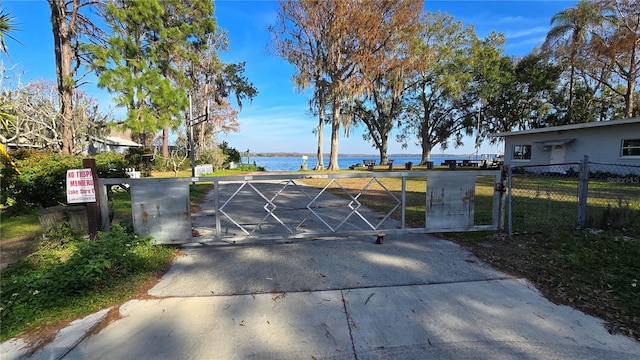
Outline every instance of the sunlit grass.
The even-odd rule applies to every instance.
[[[374,210],[385,214],[392,210],[396,204],[385,191],[389,190],[399,200],[402,195],[402,178],[393,177],[378,177],[375,182],[371,184],[371,178],[341,178],[333,180],[340,185],[332,185],[326,189],[337,196],[346,196],[339,186],[349,191],[354,196],[362,190],[363,194],[358,199],[362,204]],[[426,178],[412,177],[405,180],[405,220],[408,227],[425,228],[426,193],[428,185]],[[494,177],[490,176],[477,177],[476,189],[474,220],[478,225],[491,224],[493,210]],[[313,178],[301,180],[308,185],[323,188],[332,180]],[[397,220],[401,220],[401,210],[398,209],[390,216]]]
[[[516,175],[512,178],[511,203],[512,224],[514,232],[540,231],[546,229],[558,228],[571,229],[578,227],[578,195],[579,183],[577,178],[568,177],[552,178],[545,176]],[[588,183],[587,208],[587,226],[608,227],[614,224],[621,226],[626,222],[632,222],[633,217],[640,218],[640,186],[632,183],[618,183],[604,180],[590,179]]]
[[[39,209],[25,209],[18,212],[11,213],[7,211],[0,212],[0,237],[2,240],[28,237],[34,237],[40,232],[40,228],[37,213]]]

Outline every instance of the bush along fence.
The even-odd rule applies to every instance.
[[[593,162],[586,155],[582,162],[542,165],[507,166],[506,223],[508,234],[549,230],[555,228],[583,228],[614,229],[637,225],[640,220],[640,165],[627,165]]]

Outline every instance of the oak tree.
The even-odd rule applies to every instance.
[[[363,2],[355,0],[333,1],[288,1],[282,0],[279,12],[279,20],[276,26],[270,29],[275,38],[277,53],[295,66],[294,81],[303,87],[313,84],[316,89],[314,95],[323,100],[318,103],[319,109],[330,108],[331,136],[331,144],[329,170],[338,170],[338,143],[341,126],[348,133],[353,118],[344,115],[342,110],[349,107],[354,100],[367,92],[367,81],[388,70],[388,62],[396,55],[397,45],[396,39],[403,34],[403,28],[407,26],[407,22],[422,11],[423,2],[418,0],[370,1]],[[392,29],[401,29],[397,33]],[[319,115],[320,122],[323,117]]]
[[[636,99],[636,92],[640,75],[640,2],[628,0],[605,0],[601,2],[604,19],[600,27],[595,29],[590,49],[593,51],[595,62],[610,70],[613,75],[609,78],[602,78],[601,82],[608,88],[611,93],[622,97],[624,104],[624,110],[621,117],[633,117],[639,113],[640,109],[634,109],[634,103]]]
[[[398,140],[405,147],[415,138],[422,149],[421,163],[429,162],[432,149],[438,144],[443,150],[448,147],[451,140],[454,146],[461,146],[463,137],[473,133],[475,122],[474,104],[478,103],[482,94],[488,90],[484,88],[492,82],[483,80],[488,74],[497,72],[495,68],[499,63],[495,58],[500,52],[502,37],[493,33],[485,39],[478,39],[472,27],[465,27],[462,22],[457,21],[449,14],[427,12],[423,17],[416,51],[418,55],[432,60],[419,69],[411,80],[411,91]]]

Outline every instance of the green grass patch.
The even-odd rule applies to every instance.
[[[633,337],[640,340],[640,261],[640,237],[640,226],[621,231],[559,230],[533,234],[525,234],[502,239],[476,242],[463,241],[480,258],[511,274],[530,279],[543,294],[554,302],[569,305],[606,321],[610,331]],[[457,242],[464,235],[458,233]]]
[[[197,182],[195,188],[190,185],[190,204],[192,209],[202,202],[207,193],[213,188],[213,183],[201,182]]]
[[[113,223],[130,222],[132,221],[132,208],[131,197],[129,192],[121,188],[116,187],[111,191],[109,192],[108,197],[109,208],[113,211]]]
[[[243,164],[234,169],[218,169],[213,172],[208,174],[202,175],[202,177],[211,176],[223,176],[240,175],[252,172],[259,172],[265,170],[252,164]],[[151,172],[151,177],[158,178],[171,178],[178,177],[182,178],[187,177],[191,177],[192,173],[190,168],[185,170],[179,170],[177,174],[173,171],[163,171],[155,170]]]
[[[3,210],[0,214],[1,219],[0,224],[0,238],[4,240],[9,239],[31,237],[35,236],[40,232],[40,228],[37,214],[39,209],[35,208],[26,208],[20,211],[14,210],[13,211]]]
[[[513,175],[511,197],[513,231],[518,233],[537,232],[553,229],[575,229],[578,225],[578,179],[570,177],[551,178],[547,176],[528,175]],[[599,179],[590,179],[588,183],[587,208],[587,221],[586,226],[604,229],[623,229],[632,225],[640,220],[640,185],[632,183],[616,182]]]
[[[387,192],[391,192],[397,199],[401,198],[402,178],[376,178],[379,183],[375,182],[369,183],[370,178],[340,178],[336,180],[339,185],[333,184],[326,189],[331,193],[340,196],[346,196],[344,190],[348,191],[354,197],[362,191],[358,201],[364,205],[378,212],[386,214],[397,204]],[[406,194],[405,219],[407,227],[425,228],[426,190],[428,186],[425,178],[407,178],[405,185]],[[474,222],[478,225],[492,224],[493,210],[494,177],[490,176],[477,177],[475,191],[475,203]],[[317,187],[325,187],[330,180],[324,179],[304,179],[303,183]],[[399,207],[390,216],[397,220],[401,220],[401,211]]]
[[[174,249],[166,246],[152,245],[151,238],[139,238],[116,224],[109,233],[100,233],[98,241],[90,241],[76,234],[66,225],[46,235],[47,239],[41,242],[39,250],[5,269],[1,271],[0,288],[2,295],[0,302],[0,318],[2,325],[0,332],[0,340],[4,340],[30,329],[89,314],[95,311],[128,300],[144,281],[164,271],[174,253]]]

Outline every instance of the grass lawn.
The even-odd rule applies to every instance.
[[[18,212],[3,209],[0,213],[0,263],[3,267],[20,259],[37,250],[39,238],[41,233],[37,213],[37,209],[28,209]]]
[[[11,239],[28,237],[38,233],[40,230],[37,213],[37,209],[26,209],[16,213],[12,213],[8,211],[3,211],[0,215],[1,219],[0,224],[0,235],[2,239]]]

